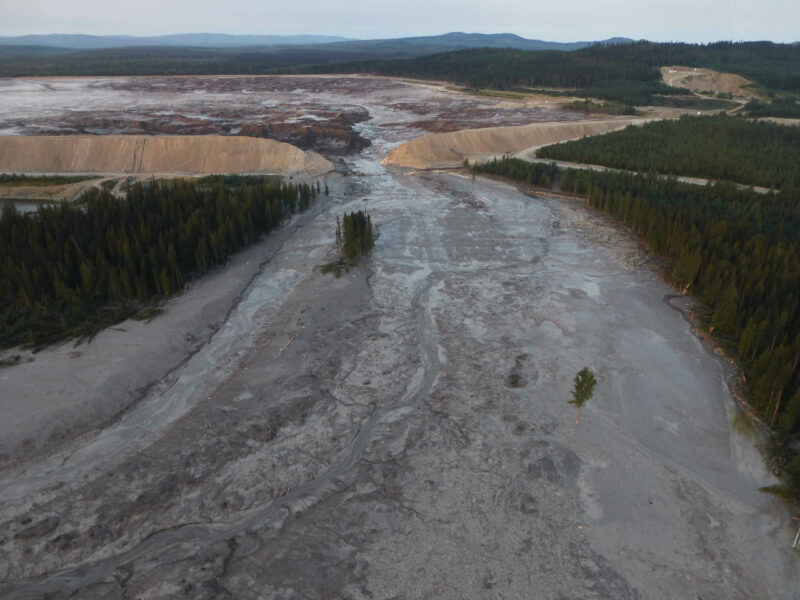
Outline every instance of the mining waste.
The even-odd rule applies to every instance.
[[[0,171],[9,172],[150,174],[155,173],[205,174],[225,172],[266,173],[285,175],[318,175],[333,170],[333,165],[317,153],[303,151],[286,143],[243,136],[176,136],[93,135],[89,136],[0,136]]]
[[[451,132],[424,135],[404,143],[390,152],[384,160],[384,164],[422,169],[460,167],[464,160],[483,161],[502,156],[528,153],[542,146],[622,129],[628,126],[643,123],[645,119],[615,119],[583,122],[534,123],[522,126],[480,128]]]
[[[22,351],[0,371],[0,595],[4,598],[378,598],[787,599],[800,590],[800,572],[790,546],[795,530],[787,507],[758,489],[773,482],[758,451],[758,435],[738,425],[728,363],[700,338],[646,250],[624,230],[575,199],[522,191],[506,183],[458,172],[417,171],[383,161],[396,148],[429,132],[422,124],[437,119],[468,129],[575,120],[545,98],[522,102],[465,96],[435,85],[367,77],[151,78],[3,80],[0,131],[31,135],[21,123],[27,113],[44,131],[59,128],[75,110],[152,119],[166,111],[226,122],[240,108],[245,122],[266,113],[300,114],[306,104],[319,116],[362,110],[369,116],[350,127],[369,145],[333,156],[336,172],[323,175],[330,194],[172,300],[151,322],[129,321],[100,332],[92,341]],[[336,217],[366,209],[378,233],[371,256],[339,279],[319,272],[336,254]],[[586,365],[596,374],[597,387],[578,424],[569,399],[573,376]],[[475,143],[478,153],[514,150]]]

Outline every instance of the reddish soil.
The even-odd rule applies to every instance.
[[[370,144],[353,130],[351,126],[368,118],[367,111],[339,112],[326,111],[325,115],[317,113],[310,118],[293,114],[270,115],[266,120],[263,115],[245,114],[233,106],[229,112],[217,111],[208,117],[198,117],[179,114],[157,115],[140,114],[126,115],[112,110],[106,113],[86,112],[71,113],[54,121],[50,118],[31,120],[24,124],[15,122],[10,123],[29,134],[42,135],[111,134],[142,135],[242,135],[272,139],[292,144],[304,150],[313,150],[330,154],[348,153],[360,150]]]
[[[358,124],[370,119],[370,113],[362,104],[367,97],[376,100],[372,104],[390,112],[385,127],[400,131],[443,132],[495,126],[524,125],[532,122],[577,120],[580,116],[556,108],[557,102],[526,103],[471,96],[446,91],[442,87],[415,84],[392,79],[349,76],[339,77],[217,77],[147,77],[92,79],[38,79],[9,81],[10,88],[27,90],[0,112],[0,131],[26,135],[122,134],[127,135],[240,135],[274,139],[329,156],[356,153],[370,144],[359,132]],[[50,102],[39,105],[40,98]]]

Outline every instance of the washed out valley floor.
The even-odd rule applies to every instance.
[[[771,482],[751,435],[728,424],[734,412],[723,364],[696,338],[683,316],[663,301],[674,292],[662,282],[636,241],[574,200],[525,195],[508,184],[451,173],[416,173],[379,164],[388,151],[422,132],[419,106],[452,114],[460,101],[483,116],[465,118],[461,128],[567,118],[559,110],[459,96],[438,88],[374,79],[357,92],[330,78],[303,78],[296,96],[332,112],[363,110],[369,117],[351,125],[351,135],[369,142],[336,160],[338,173],[327,178],[332,190],[313,209],[197,286],[142,329],[104,333],[70,359],[66,347],[47,348],[28,363],[0,370],[3,409],[13,414],[37,373],[71,371],[67,384],[42,376],[42,394],[58,389],[67,430],[44,442],[27,431],[8,438],[0,485],[0,595],[11,598],[52,597],[345,598],[747,599],[792,597],[799,584],[786,507],[757,489]],[[334,255],[335,215],[366,207],[380,234],[370,259],[338,280],[316,268]],[[567,400],[573,375],[588,364],[600,383],[578,426]],[[120,111],[127,84],[113,83],[104,110]],[[134,375],[111,358],[118,351],[130,361],[155,353]],[[55,101],[37,117],[48,128],[65,120]],[[253,92],[258,102],[282,102],[294,90]],[[75,99],[90,80],[66,80],[64,90]],[[0,127],[19,127],[12,109],[6,108]],[[160,107],[165,99],[157,92],[139,100]],[[33,399],[29,409],[46,420],[46,410]],[[179,92],[175,104],[202,95]],[[70,400],[86,394],[80,410]],[[116,385],[101,384],[104,371]]]

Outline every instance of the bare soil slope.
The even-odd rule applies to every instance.
[[[395,165],[416,168],[432,168],[453,167],[461,165],[464,159],[475,160],[485,160],[498,155],[524,153],[545,145],[621,129],[630,124],[643,123],[644,119],[616,119],[596,121],[535,123],[517,127],[500,127],[464,130],[456,132],[425,135],[405,143],[388,154],[383,163],[387,165]]]
[[[741,98],[751,98],[755,95],[751,87],[753,82],[739,75],[728,73],[724,73],[708,69],[679,66],[667,66],[661,68],[663,81],[668,85],[676,87],[682,87],[701,94],[705,92],[722,93],[728,93]]]
[[[314,152],[305,152],[294,146],[273,140],[233,136],[4,136],[0,140],[0,171],[64,173],[70,172],[123,173],[181,173],[194,174],[232,172],[265,172],[286,175],[312,175],[330,171],[333,167],[330,162]]]

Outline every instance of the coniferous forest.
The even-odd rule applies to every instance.
[[[343,270],[347,272],[349,268],[357,265],[361,257],[369,254],[374,245],[375,235],[370,215],[362,210],[344,214],[341,223],[338,217],[336,223],[336,244],[340,256],[334,261],[322,265],[321,272],[326,273],[332,273],[338,278]]]
[[[59,185],[72,183],[89,180],[99,176],[85,175],[23,175],[12,173],[4,173],[0,175],[0,185],[13,185],[40,186]]]
[[[719,115],[702,117],[684,116],[677,120],[656,121],[599,136],[592,136],[544,147],[537,151],[537,157],[600,165],[636,171],[730,180],[742,184],[776,188],[792,185],[800,190],[800,128]]]
[[[441,48],[398,42],[378,41],[361,49],[344,43],[304,47],[222,48],[175,48],[153,47],[82,50],[0,47],[0,76],[238,74],[301,73],[360,73],[440,80],[472,88],[514,89],[519,88],[569,88],[579,95],[614,100],[630,105],[664,104],[666,95],[689,94],[686,90],[663,85],[659,68],[668,65],[702,67],[742,75],[769,90],[800,93],[800,45],[765,42],[720,42],[704,45],[700,44],[639,42],[619,44],[598,44],[572,51],[483,48],[441,52]]]
[[[384,59],[361,61],[307,68],[301,70],[321,73],[330,72],[375,74],[445,81],[473,88],[529,91],[540,88],[579,88],[582,95],[639,105],[648,104],[655,94],[689,94],[685,89],[668,87],[661,81],[659,68],[640,61],[618,60],[599,49],[595,52],[588,49],[570,52],[556,51],[524,51],[509,49],[484,49],[462,50],[406,59]]]
[[[708,309],[702,316],[715,337],[738,359],[745,374],[752,407],[776,432],[775,459],[788,477],[790,493],[800,499],[800,458],[789,441],[800,438],[800,253],[800,192],[788,188],[774,194],[760,194],[723,182],[705,186],[690,185],[660,176],[558,169],[554,166],[504,158],[471,167],[475,172],[498,175],[533,185],[549,185],[555,175],[562,190],[586,196],[589,204],[628,227],[656,253],[668,259],[667,277],[673,284],[696,296]]]
[[[800,101],[792,97],[786,97],[782,98],[777,98],[768,104],[755,99],[751,100],[744,108],[742,112],[748,117],[756,118],[763,117],[794,118],[800,118]]]
[[[661,81],[660,66],[679,65],[708,68],[741,75],[768,89],[795,92],[800,91],[800,45],[765,42],[721,42],[705,45],[678,43],[657,43],[642,41],[630,44],[595,45],[571,52],[555,51],[528,51],[486,48],[456,51],[395,60],[379,59],[306,67],[294,67],[291,72],[327,72],[376,74],[438,80],[473,88],[513,89],[546,88],[572,88],[579,95],[619,101],[626,104],[641,105],[649,104],[666,95],[689,94],[685,89],[668,87]]]
[[[342,254],[345,259],[352,261],[357,261],[361,256],[369,253],[374,245],[374,238],[372,224],[370,216],[364,211],[360,210],[352,213],[345,213],[343,218],[342,235]]]
[[[319,190],[307,184],[296,185],[265,177],[212,176],[197,180],[156,181],[131,185],[125,198],[118,198],[104,190],[94,190],[77,203],[41,208],[37,214],[21,215],[10,206],[3,210],[0,224],[0,348],[21,344],[38,345],[69,337],[91,335],[103,327],[136,314],[153,303],[182,289],[192,279],[225,262],[227,257],[277,227],[286,216],[307,209]]]

